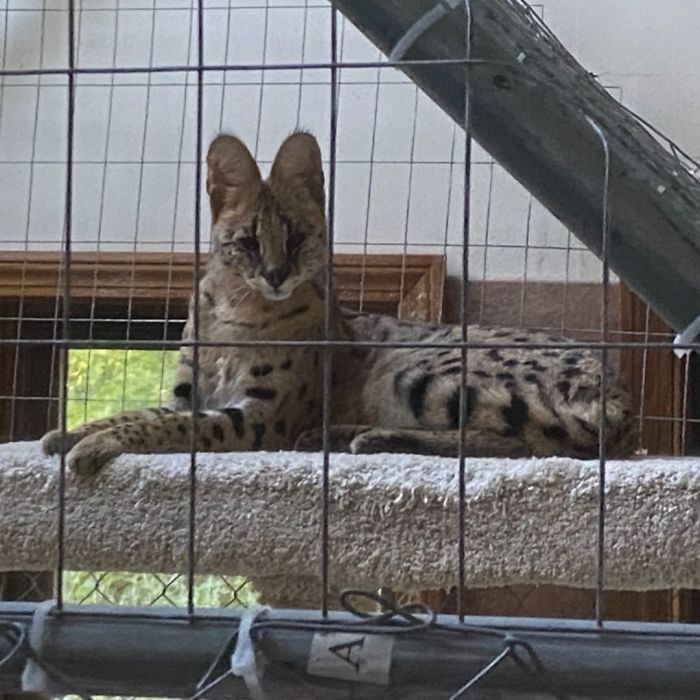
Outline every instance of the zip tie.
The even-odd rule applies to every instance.
[[[412,25],[395,45],[389,56],[389,61],[396,62],[401,60],[419,37],[427,31],[438,21],[445,16],[451,11],[463,4],[464,0],[440,0],[439,3],[432,8],[422,16]]]
[[[266,696],[260,684],[264,663],[264,656],[261,655],[260,667],[256,666],[257,656],[251,636],[251,627],[258,617],[264,614],[272,608],[267,606],[259,607],[255,606],[246,610],[239,623],[236,645],[231,657],[231,670],[234,675],[242,678],[247,688],[251,700],[266,700]]]
[[[674,346],[691,344],[700,334],[700,314],[687,328],[675,337],[674,342]],[[674,348],[674,354],[679,358],[683,358],[684,356],[688,356],[692,353],[692,349],[686,348]]]

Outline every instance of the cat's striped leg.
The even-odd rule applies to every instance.
[[[59,429],[50,431],[43,436],[41,443],[44,453],[48,455],[64,454],[71,450],[76,444],[89,435],[117,426],[138,421],[147,421],[154,420],[167,413],[173,413],[172,409],[164,408],[152,408],[126,411],[101,419],[86,423],[71,431],[64,432]]]
[[[267,429],[268,422],[256,411],[249,414],[238,408],[231,408],[218,411],[198,412],[194,418],[191,412],[174,412],[164,413],[156,420],[143,420],[115,425],[97,433],[90,434],[73,447],[67,456],[68,467],[78,474],[94,474],[108,462],[122,453],[188,453],[192,446],[192,430],[195,425],[194,449],[199,452],[222,452],[266,449],[273,450],[289,448],[288,440],[273,428]]]
[[[329,429],[330,452],[349,452],[357,454],[384,453],[408,453],[452,457],[458,456],[459,448],[459,432],[454,430],[439,430],[376,428],[366,425],[332,425]],[[506,437],[495,431],[467,429],[465,437],[465,454],[476,457],[524,457],[532,454],[532,448],[520,437]],[[321,451],[323,446],[321,429],[313,429],[302,433],[297,440],[295,449],[301,451]]]
[[[437,430],[375,428],[360,432],[350,443],[350,451],[356,454],[387,453],[405,453],[452,457],[457,457],[459,453],[459,432],[455,430]],[[512,458],[532,456],[532,447],[520,436],[506,437],[496,431],[466,429],[464,454],[471,457],[503,457]]]

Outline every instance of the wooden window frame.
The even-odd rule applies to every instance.
[[[389,313],[401,311],[401,316],[432,322],[440,320],[442,312],[444,280],[444,261],[441,255],[371,255],[335,254],[334,259],[334,284],[337,297],[342,304],[358,308],[361,302],[365,310]],[[186,307],[193,285],[193,255],[188,253],[77,253],[71,255],[71,300],[106,300],[134,305],[164,301],[166,295],[173,311],[179,316],[186,315]],[[53,303],[62,290],[61,256],[55,253],[33,252],[0,252],[0,299],[47,300]],[[208,254],[202,254],[202,267],[207,264]]]

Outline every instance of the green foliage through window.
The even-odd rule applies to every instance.
[[[177,351],[93,349],[88,350],[76,349],[69,352],[67,418],[68,428],[72,429],[85,422],[94,420],[126,410],[159,406],[167,402],[177,360]],[[183,608],[187,602],[187,578],[180,575],[164,575],[124,572],[64,572],[64,593],[67,601],[78,603],[133,605],[175,605]],[[255,593],[242,577],[197,576],[194,593],[196,607],[226,607],[230,605],[249,605],[255,601]]]

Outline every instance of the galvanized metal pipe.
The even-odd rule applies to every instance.
[[[200,619],[169,608],[101,608],[97,606],[66,606],[61,614],[52,613],[45,604],[21,606],[1,603],[0,618],[14,617],[31,629],[30,638],[37,657],[85,693],[98,694],[183,697],[190,693],[240,622],[233,612],[213,611]],[[564,696],[599,698],[695,698],[700,684],[700,626],[639,623],[608,623],[602,631],[591,621],[539,620],[475,617],[464,622],[478,628],[508,632],[532,647],[542,664],[545,679]],[[389,686],[351,684],[312,676],[306,672],[314,631],[293,628],[300,621],[321,623],[318,611],[272,611],[269,620],[289,623],[286,629],[266,628],[259,643],[268,664],[262,681],[269,698],[280,700],[295,698],[446,699],[503,649],[500,638],[478,634],[458,635],[443,631],[429,631],[396,636],[392,653]],[[523,672],[512,660],[506,660],[496,671],[479,682],[478,689],[507,692],[509,697],[545,697],[535,678]],[[60,682],[46,679],[40,670],[32,667],[26,677],[35,684],[33,689],[55,694],[66,692]],[[206,697],[248,697],[241,679],[230,678]],[[16,663],[0,671],[0,689],[11,692],[19,691],[21,665]],[[358,621],[346,613],[330,614],[331,621]],[[440,622],[458,627],[456,617],[443,616]]]

